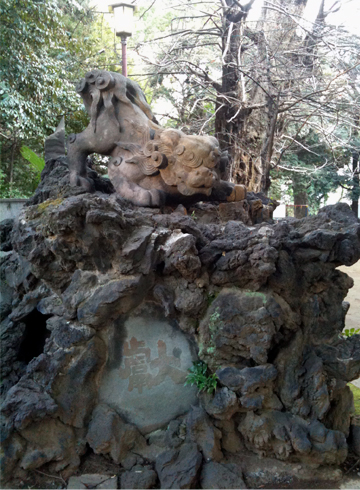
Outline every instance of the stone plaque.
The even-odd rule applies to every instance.
[[[150,432],[166,425],[169,421],[186,412],[197,402],[197,388],[184,385],[188,371],[196,357],[186,336],[179,330],[165,320],[157,319],[149,315],[129,318],[125,323],[125,338],[115,336],[110,340],[109,351],[109,360],[101,382],[99,393],[100,401],[109,405],[128,421],[134,424],[144,433]]]

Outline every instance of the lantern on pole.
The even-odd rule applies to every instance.
[[[133,15],[135,6],[127,3],[115,3],[109,5],[109,11],[114,13],[114,27],[116,36],[121,37],[122,51],[122,74],[127,78],[127,37],[132,36],[133,24]]]

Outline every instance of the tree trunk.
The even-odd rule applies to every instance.
[[[294,217],[300,219],[308,215],[308,196],[306,187],[303,182],[301,174],[294,173],[292,182],[294,201]]]
[[[217,94],[215,122],[215,135],[219,141],[221,149],[227,151],[229,156],[229,165],[224,176],[228,180],[245,185],[251,191],[268,193],[270,185],[270,176],[271,160],[278,117],[280,86],[274,86],[271,79],[272,62],[268,50],[268,37],[273,41],[279,37],[279,42],[284,42],[280,39],[283,34],[274,31],[273,26],[283,14],[264,7],[256,29],[252,31],[248,29],[244,33],[244,22],[252,5],[253,0],[240,7],[239,3],[232,0],[225,0],[229,8],[224,10],[223,20],[222,51],[222,82]],[[263,103],[265,107],[261,115],[261,124],[258,118],[249,118],[255,108],[249,105],[245,91],[244,75],[241,70],[242,64],[242,51],[244,38],[257,46],[259,59],[264,60],[264,70],[260,77],[264,91],[255,84],[252,92],[248,98],[251,104]],[[301,16],[308,0],[283,0],[279,3],[286,8],[293,15]],[[288,20],[290,36],[297,35],[290,15]],[[272,21],[268,27],[269,19]]]
[[[359,206],[360,184],[360,175],[359,156],[359,152],[353,152],[352,159],[352,168],[354,175],[353,179],[354,183],[353,190],[353,197],[351,207],[352,211],[355,213],[356,217],[359,217]]]
[[[11,152],[10,168],[9,175],[9,184],[11,197],[12,196],[13,180],[14,162],[16,145],[16,141],[14,141]]]
[[[246,185],[248,190],[257,192],[261,191],[261,166],[250,150],[247,135],[247,121],[252,111],[247,107],[245,89],[238,67],[241,60],[241,47],[243,39],[243,21],[251,7],[252,0],[243,9],[231,8],[223,18],[222,53],[223,58],[222,75],[222,82],[217,94],[215,124],[215,134],[220,144],[221,149],[228,152],[229,164],[223,178],[230,181]],[[227,0],[228,5],[235,5],[232,1]]]
[[[273,150],[274,138],[276,127],[278,112],[278,106],[279,96],[276,102],[272,99],[269,98],[268,102],[267,111],[267,118],[268,120],[266,136],[261,150],[261,190],[267,195],[271,183],[270,178],[271,158]]]

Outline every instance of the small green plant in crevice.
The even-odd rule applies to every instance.
[[[200,392],[205,391],[209,393],[213,393],[216,390],[218,377],[215,373],[211,374],[207,374],[208,372],[208,367],[206,363],[200,361],[193,364],[192,368],[189,369],[189,373],[186,379],[185,385],[196,385]]]
[[[207,306],[210,307],[213,302],[217,297],[219,293],[217,292],[211,292],[213,293],[208,292],[206,296],[206,298]]]
[[[217,307],[214,312],[213,312],[209,318],[209,324],[208,324],[210,332],[214,332],[219,325],[220,323],[220,319],[221,315],[220,314],[219,307]]]
[[[195,220],[196,221],[198,219],[195,213],[195,210],[193,210],[191,214],[191,218]]]
[[[209,338],[205,346],[203,343],[200,345],[199,354],[201,357],[204,353],[207,354],[212,354],[216,351],[215,340],[216,332],[222,324],[220,310],[218,306],[210,316],[209,316],[208,320]]]
[[[208,322],[209,334],[210,338],[208,347],[206,349],[206,353],[209,354],[213,354],[215,351],[215,336],[216,332],[221,325],[221,323],[222,323],[220,319],[221,317],[219,307],[217,307],[214,312],[210,315]]]
[[[347,338],[357,334],[360,334],[360,329],[351,328],[349,329],[344,329],[343,333],[342,331],[342,336]]]

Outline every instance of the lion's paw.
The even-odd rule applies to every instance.
[[[90,178],[81,177],[80,175],[74,173],[70,175],[70,182],[71,186],[76,187],[80,187],[86,191],[87,192],[95,192],[95,188],[93,180]]]
[[[149,190],[150,196],[150,202],[149,206],[152,207],[161,207],[165,202],[165,196],[164,192],[161,191],[156,189],[151,189],[153,190]]]
[[[240,201],[246,199],[247,191],[245,186],[244,185],[236,184],[233,188],[231,194],[227,197],[227,201],[229,202]]]

